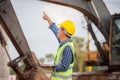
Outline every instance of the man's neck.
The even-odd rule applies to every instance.
[[[66,40],[70,38],[67,37],[65,37],[61,39],[61,43],[62,42]]]

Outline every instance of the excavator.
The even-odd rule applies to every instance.
[[[49,3],[61,5],[73,8],[83,13],[87,23],[87,28],[93,39],[95,43],[96,49],[97,47],[98,56],[96,60],[93,60],[89,59],[83,63],[85,63],[85,66],[106,66],[107,68],[108,69],[94,72],[93,71],[89,72],[85,72],[74,74],[75,73],[72,74],[73,78],[73,80],[120,80],[120,36],[120,16],[119,12],[118,14],[111,15],[108,10],[103,0],[37,0],[40,1],[49,2]],[[4,30],[12,42],[18,52],[19,55],[20,56],[13,60],[11,60],[8,53],[9,60],[8,65],[10,67],[15,71],[17,76],[16,79],[19,80],[49,80],[49,79],[45,74],[39,67],[40,67],[36,57],[35,55],[30,49],[23,33],[21,27],[19,23],[16,15],[13,8],[10,0],[0,0],[0,23],[2,26]],[[105,39],[105,40],[106,41],[101,44],[98,40],[92,26],[92,24],[96,24],[95,25],[101,33]],[[4,38],[2,33],[0,31],[0,37],[1,43],[3,46],[4,47],[6,46],[6,42]],[[22,71],[18,64],[22,61],[23,61],[25,65],[25,67]]]

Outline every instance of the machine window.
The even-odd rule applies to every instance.
[[[119,30],[120,30],[120,19],[116,19],[118,20],[115,20],[115,23]]]

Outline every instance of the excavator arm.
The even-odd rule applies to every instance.
[[[29,47],[24,35],[20,25],[17,18],[12,6],[10,0],[0,0],[0,23],[10,39],[15,47],[19,55],[20,56],[13,60],[10,59],[10,62],[7,64],[17,73],[18,77],[18,80],[37,80],[39,79],[40,80],[48,80],[47,76],[40,70],[38,71],[35,70],[37,69],[39,65],[34,53],[32,53]],[[18,64],[20,62],[23,61],[25,65],[25,69],[23,70],[21,70]],[[30,75],[36,75],[32,77],[31,79],[30,76]],[[37,76],[37,79],[36,79],[35,78],[35,76]],[[2,34],[1,35],[2,37]],[[40,75],[42,76],[39,76]]]
[[[19,23],[13,9],[11,4],[9,0],[2,0],[0,4],[0,22],[2,25],[2,26],[7,34],[11,40],[16,49],[17,49],[18,53],[20,53],[20,57],[26,56],[24,55],[27,53],[29,53],[30,55],[31,52],[26,40],[23,33]],[[33,66],[34,62],[32,60],[28,60],[27,59],[26,64],[30,64],[28,65]]]

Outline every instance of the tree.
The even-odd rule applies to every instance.
[[[44,58],[40,58],[39,60],[41,64],[43,64],[45,60]]]
[[[75,72],[83,72],[84,70],[84,57],[82,53],[86,50],[83,49],[84,46],[83,45],[84,39],[79,37],[73,37],[73,41],[75,50],[75,55],[74,53],[75,57],[75,64],[73,70]]]
[[[54,59],[54,55],[51,53],[50,53],[45,56],[48,61],[52,61]]]

